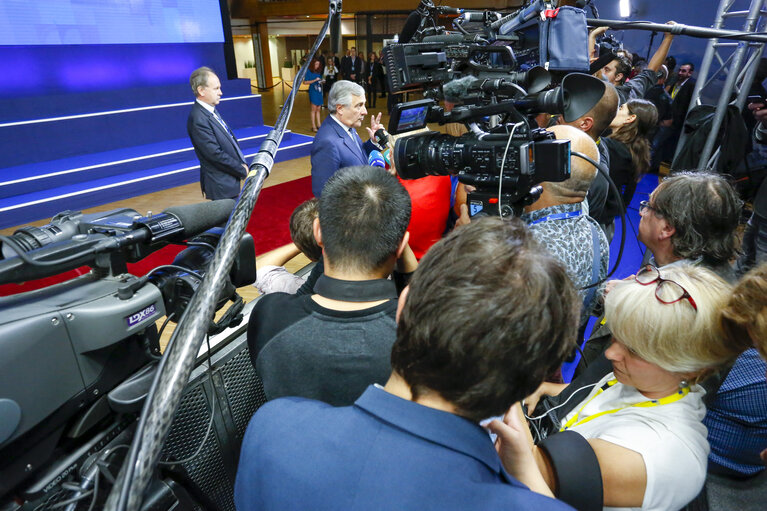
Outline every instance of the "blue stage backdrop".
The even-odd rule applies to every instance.
[[[6,0],[0,3],[0,61],[4,63],[4,90],[0,98],[0,115],[3,121],[29,119],[28,103],[15,104],[18,98],[44,98],[54,110],[60,110],[61,95],[161,86],[186,82],[192,69],[205,64],[224,72],[224,36],[220,0],[38,0]],[[33,117],[42,117],[39,109]],[[151,102],[152,98],[145,98],[145,103]]]

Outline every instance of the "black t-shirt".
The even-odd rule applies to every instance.
[[[633,176],[634,172],[631,154],[627,146],[621,142],[608,138],[601,138],[602,142],[608,150],[610,155],[610,166],[609,170],[610,176],[621,194],[621,197],[626,206],[630,203],[636,189],[636,182]],[[608,224],[613,221],[614,217],[620,214],[621,206],[620,202],[613,192],[608,195],[604,211],[603,217],[597,220],[604,224]]]
[[[335,406],[350,406],[371,383],[385,384],[390,374],[390,352],[396,336],[395,319],[397,300],[391,299],[381,305],[358,311],[339,311],[325,308],[313,300],[311,295],[293,295],[285,293],[273,293],[263,297],[257,302],[249,320],[247,338],[252,362],[263,382],[267,399],[289,396],[296,396],[320,400]],[[390,282],[391,288],[394,293],[394,283]]]

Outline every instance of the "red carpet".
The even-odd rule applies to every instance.
[[[290,242],[289,225],[289,218],[295,208],[301,203],[312,197],[311,184],[311,177],[305,177],[270,187],[262,190],[259,197],[247,228],[248,232],[254,237],[257,256]]]
[[[309,176],[263,189],[260,194],[247,228],[248,232],[254,237],[257,256],[290,242],[289,228],[288,224],[291,213],[300,203],[312,197],[311,186],[311,179]],[[0,285],[0,297],[43,288],[70,279],[88,272],[90,268],[84,267],[54,276],[18,284]],[[128,270],[132,275],[141,276],[160,265],[171,263],[175,256],[186,247],[175,245],[171,245],[165,247],[136,263],[128,265]]]

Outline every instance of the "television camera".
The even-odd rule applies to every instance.
[[[234,206],[234,200],[221,200],[170,208],[156,215],[142,216],[132,209],[118,209],[103,213],[62,212],[44,227],[23,227],[10,236],[1,238],[0,284],[15,283],[51,276],[84,266],[92,268],[89,273],[41,289],[0,298],[0,434],[0,508],[12,501],[49,510],[54,494],[74,499],[68,509],[74,510],[80,497],[86,496],[88,477],[92,484],[96,463],[119,462],[126,452],[114,446],[126,447],[160,357],[159,334],[155,324],[163,316],[178,322],[204,275],[225,223]],[[218,323],[211,322],[209,334],[240,323],[242,302],[235,289],[255,281],[255,254],[253,238],[246,233],[240,241],[236,260],[216,307],[220,308],[231,299],[235,303]],[[186,245],[170,264],[158,266],[140,278],[130,274],[127,266],[172,243]]]
[[[467,195],[470,215],[485,214],[507,216],[520,214],[524,206],[537,200],[542,190],[537,184],[546,181],[563,181],[570,176],[570,141],[556,140],[552,133],[538,127],[533,118],[538,113],[559,114],[567,123],[576,120],[595,106],[605,93],[605,83],[589,75],[588,34],[583,2],[536,0],[508,15],[490,11],[467,11],[434,5],[430,0],[422,0],[417,10],[408,17],[398,42],[385,47],[383,52],[390,89],[394,94],[421,91],[426,99],[394,105],[388,131],[397,134],[424,128],[427,123],[462,123],[468,132],[458,137],[431,132],[398,138],[394,150],[394,165],[402,179],[414,179],[429,175],[453,175],[475,190]],[[452,15],[454,30],[448,30],[440,23],[439,16]],[[445,100],[445,107],[438,106],[440,100]]]

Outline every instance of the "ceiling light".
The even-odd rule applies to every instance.
[[[620,17],[626,18],[630,16],[630,10],[631,12],[630,4],[630,0],[620,0],[619,5],[619,12]]]

